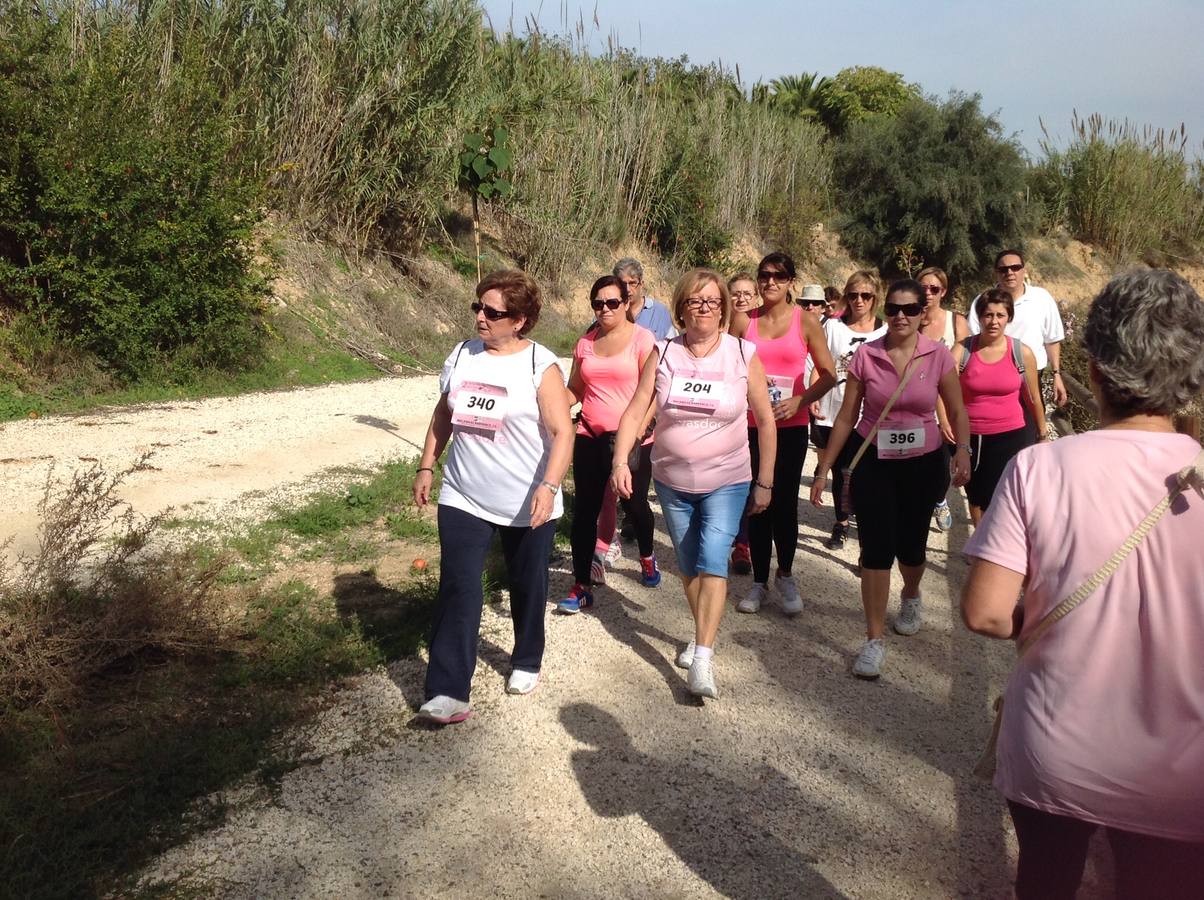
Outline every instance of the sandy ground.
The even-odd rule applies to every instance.
[[[1009,897],[1016,848],[1002,801],[970,773],[989,728],[988,708],[1011,664],[1011,647],[971,636],[953,611],[966,567],[958,554],[969,529],[961,499],[951,534],[931,533],[923,631],[911,638],[891,637],[884,676],[876,684],[855,680],[848,671],[864,630],[855,575],[856,541],[837,553],[823,548],[831,513],[802,504],[803,526],[795,568],[808,606],[802,616],[788,620],[774,603],[757,615],[726,614],[715,664],[722,698],[704,703],[690,696],[673,659],[693,630],[665,534],[656,535],[667,578],[657,590],[640,586],[632,560],[620,560],[594,610],[576,617],[550,616],[542,684],[527,698],[503,694],[512,631],[505,603],[486,608],[473,700],[477,715],[463,724],[435,730],[413,721],[425,671],[422,659],[403,660],[331,692],[316,722],[284,739],[305,761],[271,790],[254,779],[227,792],[228,821],[162,856],[146,872],[147,883],[173,881],[226,897],[856,897],[860,898]],[[175,506],[179,514],[210,518],[253,517],[334,478],[329,467],[370,464],[416,450],[435,396],[435,379],[390,380],[0,425],[2,534],[27,547],[32,542],[37,497],[52,461],[59,475],[94,459],[112,469],[154,449],[153,467],[130,476],[125,495],[144,514]],[[563,558],[553,560],[552,599],[567,589],[570,578]],[[1101,896],[1094,862],[1082,896]],[[731,580],[733,600],[749,588],[745,576]]]

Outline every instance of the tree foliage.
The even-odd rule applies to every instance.
[[[843,237],[854,252],[874,261],[885,270],[894,268],[897,247],[909,245],[929,264],[939,264],[956,277],[964,277],[985,267],[999,248],[1016,240],[1028,223],[1024,195],[1026,164],[1014,139],[1004,137],[998,120],[981,112],[979,95],[954,94],[941,103],[912,99],[892,117],[874,117],[851,127],[836,149],[835,178],[845,216],[841,224]]]
[[[901,74],[873,66],[858,66],[843,69],[830,79],[825,79],[817,87],[813,101],[820,121],[834,134],[842,134],[852,125],[878,115],[892,116],[898,113],[905,105],[921,96],[919,86],[905,82]]]

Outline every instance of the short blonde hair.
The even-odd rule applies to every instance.
[[[875,297],[871,311],[876,315],[882,300],[884,287],[881,279],[876,270],[862,269],[852,273],[847,280],[844,290],[846,294],[857,284],[864,284],[869,285]]]
[[[689,297],[695,296],[698,290],[709,283],[714,283],[718,288],[722,298],[720,328],[725,331],[731,318],[731,304],[729,290],[722,277],[711,269],[695,268],[684,273],[675,286],[672,297],[674,322],[680,330],[685,328],[684,316],[686,301]]]

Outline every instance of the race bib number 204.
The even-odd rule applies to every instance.
[[[704,378],[694,378],[678,375],[674,375],[672,380],[668,400],[669,404],[681,408],[707,413],[714,413],[725,398],[726,387],[723,381]]]

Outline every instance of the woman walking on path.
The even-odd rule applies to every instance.
[[[871,270],[858,270],[848,278],[842,299],[846,305],[844,317],[828,317],[823,326],[828,349],[835,366],[836,385],[811,407],[813,422],[811,430],[815,446],[821,451],[827,447],[835,418],[843,401],[849,364],[858,350],[866,343],[886,335],[886,325],[876,316],[882,293],[882,284],[877,274]],[[851,458],[850,452],[838,459],[832,472],[832,491],[835,520],[831,535],[825,545],[830,549],[843,548],[848,535],[850,510],[845,505],[846,494],[843,469]]]
[[[442,562],[421,717],[442,724],[461,721],[471,714],[469,697],[477,653],[483,597],[481,580],[486,554],[495,533],[499,533],[507,570],[515,635],[507,693],[528,694],[538,682],[545,642],[544,616],[548,585],[548,564],[556,520],[562,513],[560,487],[573,447],[568,398],[555,354],[525,337],[538,321],[541,303],[540,287],[524,272],[505,270],[489,274],[476,288],[476,338],[457,345],[445,363],[440,378],[440,395],[428,430],[413,487],[414,500],[420,508],[430,501],[434,465],[454,434],[439,497],[438,523]]]
[[[807,313],[791,299],[790,286],[796,276],[795,262],[785,253],[771,253],[758,265],[757,282],[763,305],[747,315],[735,314],[731,333],[751,343],[766,370],[766,384],[777,431],[777,451],[772,483],[774,487],[768,509],[749,517],[748,533],[754,581],[747,595],[736,606],[741,613],[756,613],[767,599],[771,553],[776,546],[778,566],[774,581],[784,613],[791,616],[800,614],[804,606],[791,571],[797,546],[799,489],[807,446],[810,404],[828,392],[836,382],[835,371],[819,319]],[[758,467],[759,434],[755,419],[750,413],[747,432],[753,468]],[[807,359],[814,362],[815,382],[807,386]],[[822,290],[811,299],[823,305]]]
[[[929,267],[922,270],[917,277],[924,290],[926,304],[921,326],[921,333],[952,351],[956,345],[968,337],[969,333],[966,317],[958,312],[945,308],[943,304],[948,294],[948,276],[940,267]],[[933,512],[939,531],[946,532],[951,529],[953,523],[951,510],[946,497],[942,497]],[[943,404],[938,399],[937,414],[941,432],[951,456],[955,440]]]
[[[811,489],[811,501],[819,507],[827,475],[848,442],[854,449],[850,489],[857,514],[862,556],[861,591],[868,633],[852,671],[858,678],[878,678],[885,656],[885,627],[892,566],[897,558],[903,581],[900,612],[893,625],[896,633],[913,635],[921,628],[921,581],[925,567],[928,524],[935,501],[947,492],[951,466],[934,416],[937,398],[943,399],[954,423],[957,447],[953,462],[953,483],[960,487],[969,477],[969,425],[952,356],[943,346],[918,333],[923,310],[922,289],[918,283],[907,278],[892,285],[886,296],[887,335],[865,345],[850,363],[845,397]]]
[[[1004,334],[1014,310],[1011,294],[995,287],[984,292],[974,302],[982,330],[979,335],[967,338],[953,350],[959,366],[959,377],[970,423],[971,443],[971,476],[965,487],[973,524],[977,526],[990,502],[1006,464],[1022,449],[1030,444],[1030,432],[1025,423],[1025,406],[1035,418],[1040,441],[1046,433],[1044,410],[1040,397],[1035,355],[1021,342]]]
[[[655,404],[657,425],[652,460],[652,474],[695,625],[695,636],[678,658],[678,665],[689,670],[687,686],[695,696],[718,697],[711,656],[726,601],[728,554],[746,504],[756,513],[769,506],[777,437],[765,382],[765,371],[752,345],[725,332],[731,316],[730,298],[719,274],[698,268],[686,273],[675,287],[672,313],[683,335],[657,345],[658,353],[645,364],[637,390],[620,423],[612,460],[612,482],[620,497],[631,496],[633,479],[627,460],[651,406]],[[747,411],[752,408],[759,430],[759,467],[753,475],[747,439]]]
[[[612,275],[599,278],[591,288],[590,301],[598,324],[579,339],[573,351],[573,362],[568,387],[574,401],[582,404],[574,443],[573,470],[575,497],[571,535],[574,587],[556,607],[559,612],[572,615],[594,604],[591,582],[591,568],[601,568],[595,558],[599,516],[609,482],[613,440],[620,419],[634,395],[644,363],[652,355],[655,339],[649,330],[634,324],[630,316],[627,289],[621,279]],[[647,496],[651,475],[650,459],[652,444],[650,436],[642,442],[633,476],[632,495],[620,501],[634,526],[639,548],[642,584],[651,588],[660,584],[661,576],[653,551],[653,517]]]
[[[1089,836],[1103,826],[1113,851],[1117,898],[1198,899],[1204,879],[1204,609],[1200,594],[1204,579],[1204,455],[1195,439],[1174,432],[1172,415],[1204,389],[1204,302],[1184,279],[1165,270],[1141,270],[1118,276],[1106,286],[1089,310],[1083,341],[1090,359],[1089,381],[1100,410],[1100,429],[1023,450],[1013,459],[965,552],[973,561],[960,599],[966,625],[982,635],[1019,641],[1019,659],[1006,687],[996,754],[995,787],[1006,797],[1019,844],[1017,898],[1073,898],[1082,877]]]

